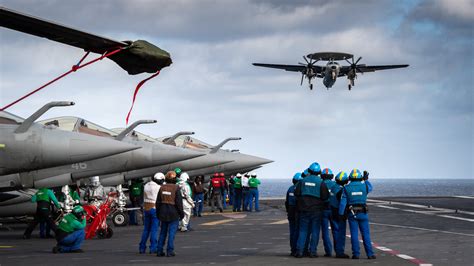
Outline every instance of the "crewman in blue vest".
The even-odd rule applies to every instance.
[[[296,199],[294,192],[295,192],[296,185],[301,179],[301,173],[296,173],[293,177],[292,181],[293,185],[289,187],[288,192],[287,190],[286,197],[285,206],[287,214],[288,222],[289,222],[290,238],[291,256],[296,256],[296,244],[298,237],[298,222],[297,218]]]
[[[297,199],[297,208],[299,219],[299,232],[297,244],[297,252],[295,257],[299,258],[303,257],[304,248],[308,233],[311,234],[310,247],[310,257],[314,258],[318,257],[317,252],[317,247],[319,240],[319,235],[321,224],[322,214],[325,208],[325,202],[329,197],[329,192],[326,186],[320,177],[321,169],[319,163],[312,163],[308,169],[310,175],[299,181],[294,192]]]
[[[368,180],[368,173],[366,174],[366,178],[364,178],[358,169],[353,169],[349,176],[350,183],[344,187],[339,208],[339,214],[343,215],[347,212],[351,236],[352,252],[352,259],[359,259],[360,255],[360,249],[358,237],[358,231],[360,228],[364,246],[368,259],[376,259],[372,247],[370,236],[369,222],[368,218],[366,200],[367,202],[367,194],[372,191],[372,186]]]
[[[347,217],[339,216],[338,212],[341,198],[344,186],[348,183],[349,179],[346,172],[342,171],[337,174],[335,178],[336,185],[332,187],[330,194],[330,206],[332,213],[332,217],[337,225],[337,231],[334,237],[334,245],[336,256],[336,258],[349,258],[349,255],[344,253],[345,248],[346,226]],[[332,227],[333,231],[335,227]]]
[[[332,212],[329,205],[329,198],[326,203],[325,209],[323,215],[321,226],[321,230],[324,247],[325,252],[324,257],[332,257],[332,244],[330,235],[329,230],[329,225],[331,226],[334,243],[335,242],[336,236],[338,229],[338,225],[335,221],[332,216]],[[326,185],[328,189],[331,198],[332,195],[332,190],[336,183],[332,180],[334,176],[330,168],[324,168],[321,173],[321,177],[323,181]]]

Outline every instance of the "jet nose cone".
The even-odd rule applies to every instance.
[[[86,161],[109,156],[133,150],[141,148],[141,147],[131,144],[103,137],[99,137],[83,134],[77,134],[77,136],[69,140],[69,155],[72,162]]]
[[[154,160],[153,161],[155,165],[164,165],[191,159],[199,157],[206,155],[206,153],[199,152],[187,149],[175,147],[169,145],[159,144],[154,147],[153,152],[153,156]]]
[[[241,159],[243,168],[248,168],[262,165],[274,162],[271,160],[255,156],[248,155],[244,155],[244,157],[242,160]]]

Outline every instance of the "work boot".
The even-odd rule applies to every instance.
[[[81,249],[76,249],[74,250],[73,250],[69,253],[83,253],[85,252]]]
[[[301,253],[296,253],[295,258],[303,258],[303,254]]]
[[[326,254],[328,253],[324,254],[324,257],[332,257],[332,255],[330,254]]]
[[[336,258],[341,258],[348,259],[351,257],[349,255],[345,254],[336,254]]]
[[[165,255],[166,254],[162,251],[160,252],[158,252],[157,255],[159,257],[164,257]]]
[[[376,259],[376,256],[374,255],[370,256],[369,255],[368,259]]]
[[[311,254],[310,253],[309,258],[317,258],[320,257],[316,254]]]
[[[198,217],[202,217],[202,216],[199,212]]]
[[[173,257],[176,256],[176,255],[174,251],[172,251],[166,254],[168,255],[165,256],[169,257]]]
[[[53,247],[52,252],[52,253],[56,254],[60,252],[60,250],[57,246]]]
[[[352,258],[353,259],[359,259],[359,256],[357,256],[353,255]]]
[[[23,239],[30,239],[31,236],[29,235],[24,234],[23,237]]]
[[[219,208],[220,213],[224,212],[223,211],[222,207],[220,210]]]

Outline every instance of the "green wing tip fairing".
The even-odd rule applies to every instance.
[[[171,65],[172,61],[169,53],[166,51],[144,40],[138,40],[133,42],[127,41],[125,42],[131,44],[122,51],[109,57],[112,60],[125,70],[131,75],[134,75],[146,72],[147,73],[155,73],[163,68]]]

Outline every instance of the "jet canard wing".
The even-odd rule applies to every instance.
[[[379,65],[369,66],[362,64],[361,65],[357,65],[356,70],[357,73],[373,72],[381,70],[393,69],[400,68],[404,68],[409,66],[408,64],[398,65]],[[340,71],[339,76],[343,76],[348,74],[352,69],[352,67],[350,66],[343,66]]]
[[[290,65],[274,64],[254,63],[252,64],[255,66],[271,68],[280,69],[293,72],[303,72],[306,70],[307,66],[305,65]],[[313,71],[316,73],[320,73],[322,72],[322,68],[323,67],[314,65],[313,67]]]

